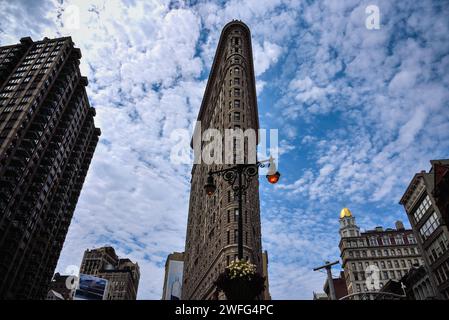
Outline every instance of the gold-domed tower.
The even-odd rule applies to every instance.
[[[345,237],[349,237],[360,236],[360,232],[359,228],[355,223],[355,219],[352,213],[349,209],[345,207],[341,210],[340,215],[340,235],[342,238]]]
[[[352,215],[351,211],[347,208],[346,207],[342,209],[340,213],[340,219],[341,219],[345,217],[352,217]]]

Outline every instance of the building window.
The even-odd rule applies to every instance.
[[[376,246],[378,245],[377,238],[373,237],[371,238],[369,238],[369,242],[370,246]]]
[[[240,112],[234,112],[234,121],[240,121],[241,117],[240,119]]]
[[[404,240],[402,236],[403,235],[398,235],[395,237],[395,241],[396,245],[400,245],[404,244]]]
[[[436,229],[439,225],[439,220],[437,215],[436,212],[433,212],[432,215],[431,215],[420,229],[420,233],[423,239],[424,240],[428,238]]]
[[[407,237],[408,243],[411,244],[416,244],[416,240],[413,234],[409,234]]]
[[[391,242],[389,237],[386,236],[382,238],[382,241],[383,245],[391,245]]]
[[[431,205],[430,199],[429,195],[426,195],[426,196],[418,207],[413,213],[415,223],[418,223],[427,210]]]
[[[234,107],[236,108],[240,108],[240,100],[235,100],[234,103]]]
[[[228,229],[227,234],[227,243],[229,246],[230,242],[230,232]]]
[[[434,262],[447,251],[449,247],[449,243],[447,237],[445,233],[441,233],[441,234],[438,238],[434,240],[427,250],[430,254],[429,253],[429,257],[432,263]]]

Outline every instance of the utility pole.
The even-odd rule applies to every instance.
[[[327,272],[328,281],[330,297],[330,300],[336,300],[336,295],[334,286],[333,281],[331,269],[333,265],[335,265],[339,263],[339,261],[332,262],[326,261],[324,265],[318,267],[313,269],[313,271],[317,271],[321,269],[325,268]]]

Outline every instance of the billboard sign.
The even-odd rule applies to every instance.
[[[79,282],[77,288],[75,292],[74,300],[105,300],[107,296],[108,286],[108,280],[97,277],[90,275],[84,274],[80,274],[79,278]]]
[[[166,300],[180,300],[181,298],[182,285],[183,269],[183,261],[170,260],[168,268],[168,275],[166,281],[166,294],[164,298]]]

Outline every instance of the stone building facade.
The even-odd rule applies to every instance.
[[[449,299],[449,234],[447,222],[447,206],[449,195],[447,185],[447,180],[449,169],[449,159],[431,161],[431,170],[428,172],[422,171],[414,176],[406,191],[400,201],[406,211],[424,258],[425,264],[430,280],[439,299]]]
[[[90,163],[101,132],[94,124],[95,109],[90,106],[85,88],[88,83],[87,78],[81,76],[79,67],[81,52],[74,45],[70,37],[34,41],[30,38],[22,38],[19,44],[0,47],[0,275],[0,299],[44,299],[47,293]]]
[[[106,299],[109,300],[136,300],[140,276],[140,270],[138,264],[133,262],[127,258],[119,258],[116,254],[114,248],[110,247],[103,247],[98,249],[86,250],[81,264],[80,273],[91,275],[108,280],[108,293]]]
[[[215,179],[217,189],[213,196],[207,197],[204,190],[208,171],[225,168],[229,164],[215,164],[209,165],[202,163],[193,165],[192,171],[191,188],[184,261],[183,299],[212,299],[217,296],[213,283],[226,266],[237,257],[238,221],[237,223],[238,207],[237,198],[228,183],[221,177]],[[225,145],[225,129],[251,129],[258,130],[259,125],[250,29],[241,21],[232,21],[226,25],[222,31],[197,120],[201,122],[201,130],[197,126],[194,136],[211,128],[217,129],[223,136],[222,146]],[[256,265],[259,272],[263,272],[259,199],[257,176],[252,178],[243,197],[243,233],[244,257]],[[248,161],[248,148],[255,147],[246,143],[243,157],[246,164]],[[222,160],[231,156],[225,153],[224,147]],[[234,150],[231,158],[238,161]],[[195,159],[200,155],[195,151]],[[194,137],[193,142],[194,149],[196,143]]]
[[[413,266],[418,266],[423,264],[423,260],[421,255],[414,235],[412,230],[404,228],[402,222],[398,221],[395,229],[378,227],[373,230],[361,232],[355,222],[355,218],[349,209],[345,208],[341,211],[340,218],[340,246],[341,257],[348,294],[363,293],[371,291],[378,291],[390,279],[401,279],[408,271]],[[367,286],[366,281],[367,277],[374,278],[371,269],[378,270],[379,287]]]

